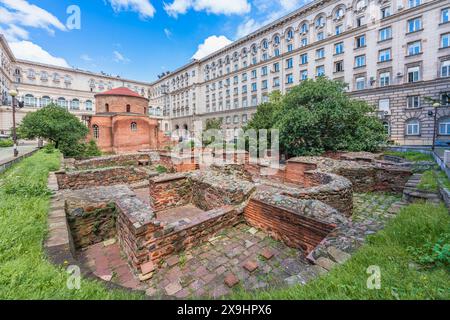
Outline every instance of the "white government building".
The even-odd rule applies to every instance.
[[[246,124],[259,105],[267,100],[271,92],[278,90],[284,93],[304,80],[323,75],[346,82],[350,96],[366,100],[378,107],[392,140],[403,145],[429,145],[433,141],[435,110],[437,110],[437,141],[450,141],[450,96],[450,0],[316,0],[212,54],[200,60],[194,60],[153,82],[145,83],[94,73],[39,64],[15,59],[4,38],[0,36],[1,64],[1,84],[0,131],[9,132],[11,125],[8,88],[17,86],[26,107],[20,110],[19,117],[52,101],[81,116],[92,114],[94,107],[94,94],[116,87],[125,86],[149,98],[149,113],[160,118],[161,129],[168,132],[179,128],[191,130],[194,121],[220,117],[225,128],[238,128]],[[428,98],[439,101],[441,107],[435,109]]]

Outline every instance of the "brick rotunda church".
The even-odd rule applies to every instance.
[[[88,119],[89,134],[88,139],[95,139],[102,152],[121,153],[134,152],[145,149],[154,149],[158,148],[161,134],[158,127],[158,120],[151,118],[147,115],[148,99],[143,97],[127,88],[122,87],[114,89],[95,95],[96,114]]]

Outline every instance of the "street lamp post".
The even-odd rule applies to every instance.
[[[9,93],[12,98],[12,115],[13,121],[12,134],[14,146],[14,157],[17,157],[19,153],[18,148],[17,140],[16,127],[16,120],[15,116],[16,110],[15,102],[15,98],[18,94],[19,93],[15,90],[13,89],[9,91]]]
[[[433,102],[434,112],[434,121],[433,134],[433,138],[432,151],[435,151],[435,147],[437,132],[436,133],[437,121],[437,116],[438,108],[440,107],[440,103],[436,102],[434,104]]]

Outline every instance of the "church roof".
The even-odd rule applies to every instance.
[[[133,97],[146,98],[144,97],[143,97],[137,93],[125,87],[118,87],[120,88],[115,88],[111,90],[106,91],[101,93],[96,94],[96,96],[105,96],[109,95],[118,96],[126,96]]]

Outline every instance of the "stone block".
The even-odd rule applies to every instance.
[[[228,274],[227,274],[224,280],[224,282],[227,286],[231,288],[238,284],[240,281],[234,274],[230,273]]]
[[[254,272],[258,267],[258,263],[256,261],[252,260],[248,261],[244,264],[243,268],[250,272]]]

